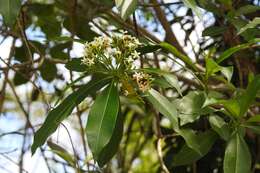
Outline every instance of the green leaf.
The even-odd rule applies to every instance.
[[[89,21],[84,18],[84,16],[76,16],[78,17],[74,20],[77,20],[77,23],[75,27],[74,23],[71,23],[71,20],[68,18],[65,19],[63,24],[66,29],[71,32],[75,32],[75,33],[79,38],[80,40],[91,41],[96,37],[98,36],[98,34],[92,30],[89,24]]]
[[[117,151],[119,147],[119,145],[123,135],[123,116],[119,113],[118,117],[117,118],[116,125],[114,129],[113,134],[108,144],[103,148],[98,157],[97,161],[99,166],[102,167],[114,156]]]
[[[227,81],[230,82],[232,78],[233,72],[233,67],[232,66],[228,67],[224,67],[220,66],[220,70],[222,74],[226,77]]]
[[[82,63],[82,58],[74,58],[72,59],[68,62],[67,62],[65,66],[68,70],[80,72],[85,72],[87,70],[87,66],[83,64]]]
[[[142,55],[147,53],[151,53],[156,51],[162,47],[158,45],[144,45],[146,46],[139,47],[137,48],[137,52],[140,52]]]
[[[181,126],[187,124],[187,123],[191,123],[198,119],[200,116],[212,113],[212,111],[214,111],[207,107],[202,107],[204,103],[205,99],[205,96],[203,92],[199,92],[195,91],[194,92],[190,92],[185,96],[181,99],[177,99],[174,101],[173,102],[176,106],[179,113],[178,117],[180,118],[180,124]]]
[[[149,73],[153,73],[158,75],[163,76],[166,81],[166,84],[164,81],[160,81],[160,82],[164,82],[165,83],[160,83],[163,84],[169,88],[171,86],[176,89],[177,92],[182,96],[182,95],[179,82],[177,77],[173,74],[162,70],[161,69],[151,68],[146,68],[142,69],[142,70]]]
[[[72,46],[72,42],[70,41],[63,43],[55,45],[55,46],[50,49],[50,54],[52,58],[59,59],[69,59],[69,55],[65,52],[63,51],[66,49],[70,48]]]
[[[215,73],[220,71],[227,79],[229,83],[231,79],[233,74],[233,69],[232,65],[231,67],[223,67],[217,64],[213,59],[209,58],[207,58],[206,61],[206,79],[210,78],[209,77],[214,75]]]
[[[25,62],[29,60],[29,56],[27,52],[27,48],[23,45],[20,47],[15,47],[15,51],[14,56],[16,61],[17,60],[21,62]]]
[[[250,5],[246,5],[241,7],[237,10],[236,9],[235,16],[239,16],[242,15],[252,13],[257,11],[260,10],[260,6]]]
[[[237,133],[232,137],[228,143],[225,151],[224,162],[224,173],[250,173],[251,163],[251,155],[249,151],[248,147],[241,134]]]
[[[176,108],[174,106],[168,99],[160,94],[160,93],[153,89],[151,89],[148,91],[148,95],[147,99],[148,99],[151,104],[152,102],[153,107],[159,112],[165,116],[171,121],[173,128],[177,128],[178,126],[178,121],[177,117],[178,117]]]
[[[40,26],[42,31],[45,33],[47,38],[50,39],[55,38],[59,36],[60,36],[62,28],[61,29],[61,24],[57,19],[55,15],[51,16],[45,16],[39,17],[38,21],[38,25]]]
[[[168,51],[181,60],[188,66],[195,71],[199,71],[198,70],[196,66],[191,60],[189,57],[185,55],[180,52],[173,46],[165,42],[163,42],[159,44],[162,48]]]
[[[211,115],[210,117],[209,115],[209,121],[212,128],[215,132],[217,132],[220,137],[225,140],[228,141],[231,135],[231,130],[228,124],[220,117],[215,115]]]
[[[201,19],[202,19],[202,15],[200,10],[197,5],[195,0],[182,0],[185,5],[190,8],[191,8],[194,13]]]
[[[120,9],[124,1],[125,0],[115,0],[116,7],[119,9]]]
[[[125,20],[135,11],[138,1],[136,0],[122,0],[124,1],[119,4],[121,4],[120,9],[120,13],[122,18]]]
[[[30,77],[27,75],[26,75],[25,71],[26,72],[28,71],[21,69],[23,70],[20,70],[15,73],[13,81],[15,86],[21,85],[27,83],[28,82]],[[27,78],[24,77],[27,76],[29,78]],[[23,74],[25,75],[22,75]]]
[[[62,147],[57,144],[54,143],[50,141],[47,141],[48,146],[50,147],[52,151],[67,162],[70,166],[75,167],[76,163],[75,158],[74,160],[73,156],[70,155],[68,151],[67,151]]]
[[[220,2],[226,6],[226,7],[231,8],[232,6],[232,0],[217,0]]]
[[[57,69],[56,65],[49,60],[47,59],[45,59],[43,63],[40,67],[39,69],[40,71],[41,77],[46,81],[50,82],[54,80],[57,74]]]
[[[176,89],[178,93],[182,96],[182,94],[179,82],[177,77],[172,74],[164,74],[163,76],[170,85]]]
[[[256,115],[255,115],[251,117],[247,120],[247,122],[254,123],[260,123],[260,114]]]
[[[84,85],[81,86],[78,90],[74,92],[64,99],[62,103],[48,113],[47,117],[40,129],[35,133],[34,137],[34,141],[31,148],[32,152],[32,154],[34,154],[37,148],[43,145],[47,138],[53,133],[54,133],[61,122],[70,115],[75,106],[76,106],[80,103],[88,96],[90,92],[96,91],[103,87],[103,86],[109,82],[110,78],[104,78],[102,79],[96,80],[92,80],[88,83]]]
[[[54,14],[54,4],[50,4],[40,3],[35,2],[33,3],[26,4],[28,5],[29,12],[34,14],[35,15],[39,17],[44,17],[48,16],[48,17]]]
[[[202,35],[203,37],[208,36],[212,37],[221,35],[225,32],[227,28],[225,27],[213,26],[211,26],[209,27],[204,30],[203,29]]]
[[[260,24],[260,17],[256,17],[246,25],[240,29],[238,33],[236,34],[239,35],[244,32],[248,29],[250,28],[254,28],[258,25]]]
[[[256,75],[253,80],[253,81],[248,84],[250,85],[248,85],[246,90],[241,96],[238,101],[240,106],[240,116],[244,116],[244,115],[247,111],[249,107],[253,102],[257,94],[260,89],[260,75]]]
[[[21,0],[0,0],[0,14],[2,14],[4,21],[4,23],[10,27],[12,27],[15,22],[16,22],[16,17],[17,19],[21,6]]]
[[[231,56],[233,54],[240,50],[248,48],[255,43],[256,43],[260,42],[260,39],[259,38],[255,38],[257,39],[254,39],[250,41],[247,43],[238,45],[228,49],[221,54],[216,61],[219,64],[220,63]]]
[[[208,130],[210,131],[207,131],[198,135],[197,137],[200,142],[201,154],[200,154],[191,148],[186,144],[184,144],[184,145],[180,150],[173,158],[173,166],[181,166],[191,164],[194,162],[195,162],[207,154],[210,150],[212,146],[215,142],[217,138],[217,136],[215,132]]]
[[[176,132],[183,137],[185,141],[188,146],[189,147],[195,151],[200,155],[202,155],[202,152],[200,144],[201,142],[200,140],[193,130],[189,129],[175,129]]]
[[[223,106],[229,113],[235,117],[239,117],[240,111],[240,107],[239,102],[235,99],[232,99],[228,100],[220,100],[219,103],[223,105]]]
[[[114,84],[115,83],[111,83],[107,88],[103,90],[101,94],[97,97],[90,111],[86,127],[86,131],[88,143],[93,155],[94,159],[98,160],[101,152],[104,148],[109,142],[112,136],[115,129],[117,119],[119,112],[120,107],[119,102],[119,96],[117,88]]]

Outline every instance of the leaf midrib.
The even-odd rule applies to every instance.
[[[104,117],[107,107],[108,104],[107,104],[110,97],[110,94],[113,87],[113,82],[110,86],[106,100],[104,110],[102,114],[102,117],[100,125],[98,129],[98,135],[97,139],[98,143],[95,147],[95,151],[97,151],[98,146],[99,148],[100,142],[99,144],[100,139],[99,141],[100,135],[100,133],[103,122],[105,115]]]

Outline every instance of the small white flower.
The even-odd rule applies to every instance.
[[[126,90],[124,90],[124,95],[127,96],[129,95],[129,92]]]
[[[91,66],[95,64],[95,62],[94,58],[83,58],[82,63],[88,66]]]
[[[131,53],[133,59],[135,60],[139,58],[140,58],[140,53],[135,50],[133,50],[135,51]]]

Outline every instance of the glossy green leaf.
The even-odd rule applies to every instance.
[[[188,66],[195,71],[199,71],[198,70],[196,66],[191,60],[189,57],[183,54],[179,51],[173,46],[168,43],[164,42],[160,43],[160,46],[164,49],[168,51],[181,60]]]
[[[228,49],[221,54],[216,61],[219,64],[220,63],[231,56],[233,54],[240,50],[248,48],[252,45],[256,43],[259,43],[260,41],[259,37],[258,39],[257,37],[256,39],[254,39],[250,41],[247,43],[241,44]]]
[[[253,102],[257,94],[257,93],[260,89],[260,75],[256,75],[253,80],[253,81],[249,83],[249,86],[248,84],[246,91],[240,96],[238,102],[239,100],[240,110],[241,110],[240,112],[240,116],[243,116],[247,111],[249,107]]]
[[[117,118],[116,125],[114,129],[113,134],[110,140],[107,145],[103,148],[98,157],[97,161],[99,166],[102,167],[114,156],[117,151],[119,147],[119,145],[123,135],[123,116],[119,113],[118,117]]]
[[[212,59],[208,58],[207,60],[206,58],[206,79],[207,79],[211,76],[215,74],[215,73],[220,71],[226,78],[228,81],[229,83],[231,79],[233,74],[233,69],[232,65],[231,67],[223,67],[219,65]]]
[[[225,32],[227,28],[225,27],[209,26],[211,27],[209,27],[204,30],[203,29],[202,35],[203,37],[208,36],[212,37],[216,36],[220,36],[221,35]]]
[[[237,133],[232,137],[228,143],[225,151],[224,162],[224,173],[250,173],[251,165],[251,155],[249,151],[248,147],[241,134]]]
[[[166,81],[166,82],[161,80],[162,84],[164,84],[166,88],[170,88],[170,86],[171,86],[176,89],[176,90],[182,97],[182,94],[179,82],[177,77],[173,74],[169,72],[154,68],[146,68],[142,69],[142,70],[149,73],[153,73],[158,75],[163,76],[163,77]]]
[[[62,147],[57,144],[50,141],[47,141],[48,146],[50,147],[52,151],[66,161],[70,166],[75,167],[76,163],[76,162],[73,156],[70,155],[68,151],[67,151]]]
[[[226,77],[227,81],[230,82],[232,78],[233,74],[233,67],[232,66],[228,67],[223,67],[221,66],[220,70],[222,74]]]
[[[250,28],[254,28],[258,25],[260,24],[260,17],[256,17],[246,25],[240,29],[238,33],[236,34],[239,35],[244,32],[248,29]]]
[[[86,128],[87,139],[88,143],[93,155],[94,159],[97,160],[99,159],[99,156],[104,148],[109,142],[112,136],[116,126],[116,123],[119,112],[120,107],[119,102],[119,96],[117,88],[114,84],[115,83],[111,83],[108,87],[103,90],[101,94],[97,97],[93,105],[92,106],[89,114],[87,123]]]
[[[190,8],[191,8],[194,13],[201,19],[202,19],[202,15],[200,10],[197,5],[195,0],[182,0],[185,5]]]
[[[109,82],[110,78],[103,78],[105,79],[93,80],[92,80],[88,83],[82,86],[76,91],[74,92],[64,99],[62,103],[48,113],[47,117],[40,129],[36,132],[34,136],[34,140],[31,148],[32,152],[32,154],[34,154],[37,148],[43,145],[47,138],[53,133],[54,133],[61,122],[70,115],[74,107],[78,105],[80,103],[88,96],[90,92],[96,91],[103,87],[103,86]]]
[[[161,113],[165,116],[171,121],[173,128],[179,127],[178,126],[177,111],[173,104],[165,97],[160,94],[160,93],[153,89],[150,89],[148,92],[148,96],[147,98],[149,101],[157,111]]]
[[[139,47],[138,46],[137,51],[141,53],[142,54],[151,53],[156,51],[161,48],[159,45],[144,45],[146,46]]]
[[[90,26],[88,21],[85,17],[80,15],[81,16],[77,16],[76,21],[77,19],[77,24],[75,27],[69,18],[67,18],[65,19],[63,24],[66,29],[71,32],[75,32],[75,34],[80,38],[77,40],[93,41],[91,40],[95,39],[93,38],[98,36],[98,34],[92,30]],[[58,36],[54,38],[56,38],[60,36],[59,34]]]
[[[115,0],[116,7],[120,9],[124,1],[125,0]]]
[[[18,16],[21,6],[21,0],[0,0],[0,15],[1,13],[4,19],[4,23],[10,27],[12,27],[16,20],[16,19]]]
[[[163,75],[166,80],[170,85],[176,89],[178,93],[182,96],[182,94],[179,82],[177,77],[172,74],[165,74]]]
[[[254,123],[260,123],[260,114],[256,115],[255,115],[251,117],[247,120],[247,122]]]
[[[231,99],[227,100],[219,99],[211,97],[207,97],[202,107],[208,106],[211,105],[219,105],[223,106],[225,110],[229,112],[229,114],[235,117],[239,117],[240,111],[240,107],[239,103],[237,99]]]
[[[244,6],[243,6],[236,10],[235,14],[236,16],[243,15],[255,12],[259,10],[260,10],[260,6],[250,5],[246,5]]]
[[[50,49],[50,54],[52,58],[59,59],[69,59],[69,57],[68,52],[67,54],[64,50],[68,49],[72,46],[72,42],[70,41],[67,42],[59,44],[57,44]]]
[[[200,149],[202,149],[201,146],[200,142],[201,144],[201,142],[197,135],[196,135],[195,131],[185,128],[187,129],[175,129],[176,132],[183,137],[188,147],[192,149],[198,153],[200,155],[202,155],[203,151]]]
[[[220,100],[219,103],[223,105],[224,108],[232,115],[236,117],[239,117],[241,107],[240,109],[240,107],[239,102],[235,99],[231,99],[229,100]]]
[[[87,66],[83,64],[82,63],[82,58],[74,58],[72,59],[68,62],[66,63],[65,67],[69,70],[79,72],[85,72],[87,70]]]
[[[120,11],[121,17],[125,20],[135,11],[138,1],[136,0],[122,0],[124,1],[120,3]]]
[[[17,71],[14,76],[13,81],[15,86],[21,85],[27,83],[29,81],[30,77],[30,75],[29,75],[27,70],[25,69],[21,69]]]
[[[220,137],[225,140],[228,141],[231,135],[231,130],[228,124],[220,117],[216,115],[213,115],[209,116],[209,121],[212,128],[215,132],[217,132]]]
[[[173,160],[173,166],[181,166],[191,164],[194,162],[195,162],[204,156],[208,153],[212,146],[215,142],[217,138],[217,134],[212,131],[206,131],[206,132],[199,134],[197,137],[200,142],[201,153],[200,154],[191,148],[186,144],[182,147],[178,153],[174,155]]]
[[[40,68],[40,73],[42,78],[46,81],[50,82],[54,80],[57,74],[57,69],[56,65],[49,60],[47,59],[45,59],[43,63],[40,67],[39,70]]]
[[[180,124],[181,126],[187,124],[187,123],[191,123],[198,119],[200,116],[208,114],[213,112],[214,111],[207,107],[202,107],[204,103],[205,99],[205,96],[203,92],[199,92],[195,91],[194,92],[190,92],[185,96],[181,99],[177,99],[173,101],[174,105],[176,105],[177,109],[179,113],[178,117],[180,118]]]

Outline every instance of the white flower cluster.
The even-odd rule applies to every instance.
[[[123,78],[123,80],[129,76],[132,76],[128,79],[135,81],[139,89],[144,92],[150,89],[151,83],[151,79],[150,75],[143,72],[135,72],[133,76],[132,75],[134,69],[138,68],[134,65],[134,61],[140,58],[140,53],[136,50],[141,44],[138,39],[134,37],[123,32],[122,34],[118,35],[113,35],[111,38],[106,36],[97,37],[92,41],[85,44],[84,52],[84,56],[82,62],[84,64],[93,69],[102,70],[101,67],[104,70],[110,70],[114,73],[116,71],[119,78]],[[127,95],[134,92],[130,85],[126,84],[130,81],[127,80],[123,87],[125,91],[125,95]]]
[[[84,52],[84,56],[82,62],[84,64],[88,66],[88,67],[92,67],[96,64],[98,63],[102,63],[104,65],[117,69],[120,67],[126,69],[131,69],[136,67],[133,64],[134,60],[138,59],[140,57],[140,53],[137,52],[136,49],[139,45],[141,45],[138,39],[130,35],[123,33],[123,35],[115,35],[110,38],[106,36],[103,36],[97,37],[92,41],[85,44]]]
[[[133,77],[135,80],[139,88],[142,92],[148,91],[151,87],[152,78],[151,77],[149,74],[142,72],[135,72],[133,75]]]

